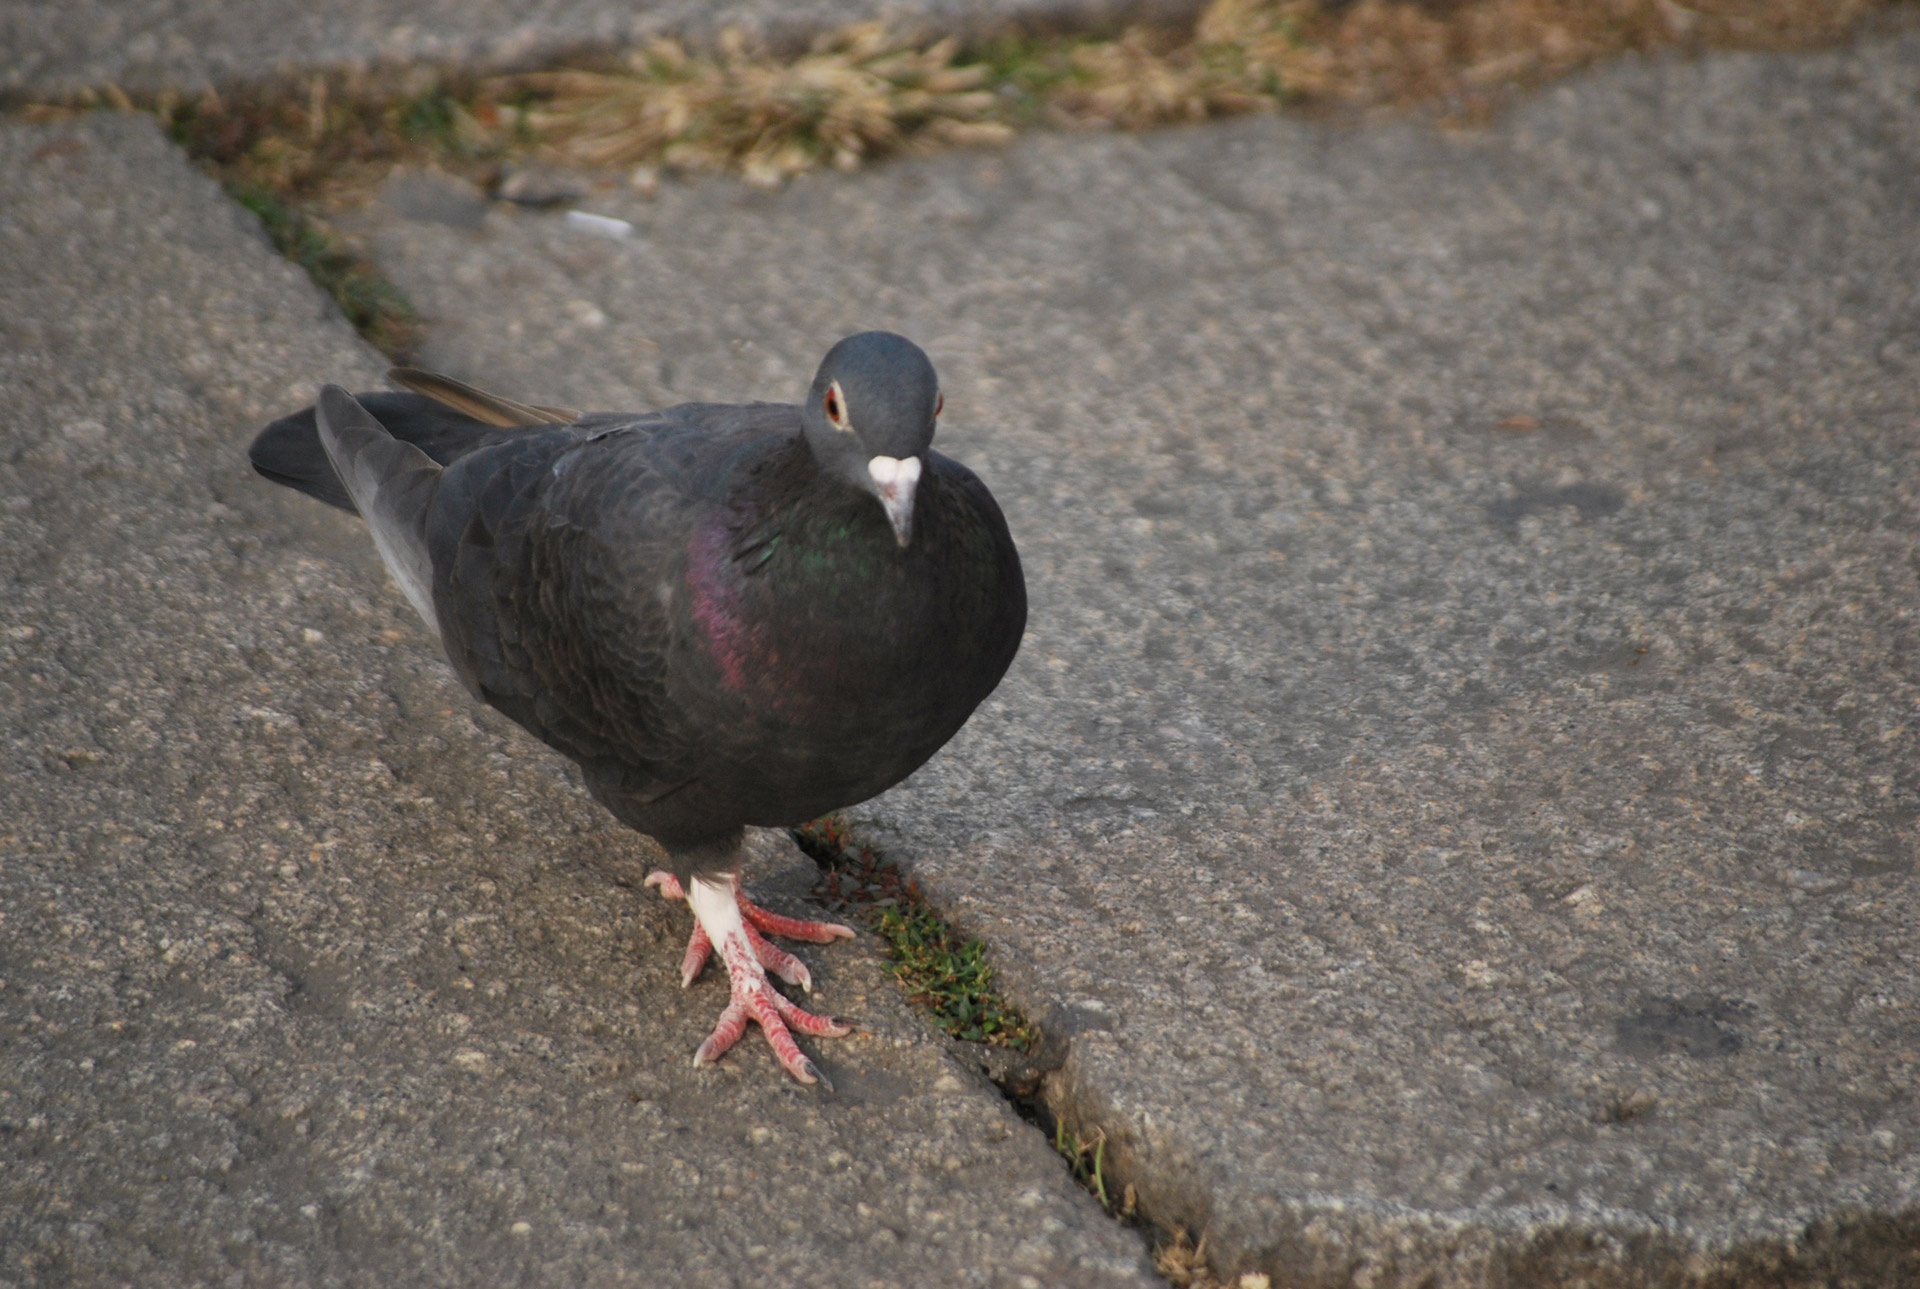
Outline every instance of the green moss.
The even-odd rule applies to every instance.
[[[405,296],[361,257],[353,253],[317,221],[305,215],[263,187],[230,182],[228,193],[258,217],[276,249],[307,271],[311,279],[334,298],[350,322],[373,346],[402,363],[419,340],[422,321]]]
[[[445,89],[437,87],[411,99],[405,100],[396,106],[396,125],[404,137],[418,142],[431,143],[455,152],[461,151],[457,130],[459,108],[455,100]]]
[[[824,868],[817,893],[829,909],[858,916],[886,942],[896,976],[911,999],[950,1034],[959,1039],[1032,1052],[1039,1045],[1039,1029],[994,990],[994,972],[983,942],[962,936],[927,904],[918,887],[868,846],[854,839],[838,817],[828,816],[793,831],[796,842]]]
[[[993,992],[993,972],[982,941],[964,939],[926,906],[907,906],[882,909],[874,926],[887,942],[897,975],[915,1003],[925,1007],[950,1034],[959,1039],[1025,1048],[1031,1047],[1031,1024]]]

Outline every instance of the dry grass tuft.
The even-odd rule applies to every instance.
[[[1188,38],[1136,28],[1114,41],[1090,43],[1070,53],[1073,76],[1053,93],[1053,106],[1071,122],[1134,128],[1299,105],[1363,108],[1433,104],[1454,115],[1484,116],[1508,90],[1529,87],[1616,53],[1670,48],[1790,49],[1829,44],[1845,37],[1869,13],[1891,0],[1695,0],[1686,7],[1673,0],[1365,0],[1334,6],[1315,0],[1212,0]]]
[[[910,143],[954,144],[1000,143],[1011,137],[1012,127],[998,118],[1000,98],[983,87],[989,68],[957,64],[961,44],[951,37],[920,49],[903,45],[876,23],[836,32],[793,61],[772,60],[750,49],[738,33],[729,33],[715,53],[696,57],[672,40],[658,40],[630,57],[626,74],[563,71],[499,78],[481,87],[497,112],[573,162],[596,167],[660,164],[688,171],[736,170],[751,182],[770,185],[822,165],[851,170],[871,156],[900,150]],[[516,98],[533,100],[517,109],[509,104]]]
[[[1143,28],[1131,29],[1116,40],[1087,43],[1070,53],[1072,76],[1055,95],[1054,107],[1068,122],[1132,128],[1268,110],[1312,96],[1323,85],[1327,72],[1325,54],[1302,39],[1302,26],[1320,11],[1314,0],[1212,0],[1191,33],[1177,37]]]
[[[1273,1289],[1270,1277],[1262,1272],[1247,1272],[1228,1280],[1221,1280],[1207,1263],[1205,1235],[1196,1244],[1184,1227],[1175,1229],[1171,1236],[1160,1241],[1154,1249],[1153,1257],[1156,1269],[1177,1289]]]
[[[1361,0],[1335,13],[1316,6],[1301,15],[1299,36],[1321,56],[1322,77],[1311,96],[1329,103],[1363,107],[1427,102],[1462,107],[1479,116],[1503,88],[1528,87],[1615,54],[1669,48],[1791,49],[1830,43],[1846,36],[1869,11],[1885,7],[1889,0],[1690,0],[1547,0]]]

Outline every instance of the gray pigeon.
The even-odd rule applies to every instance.
[[[810,991],[807,968],[764,938],[769,934],[824,943],[853,933],[845,926],[776,917],[748,901],[737,882],[744,825],[791,826],[878,794],[918,768],[955,733],[1004,675],[1020,644],[1027,610],[1021,565],[1000,510],[977,476],[929,448],[943,400],[931,361],[908,339],[871,331],[842,340],[827,353],[802,404],[686,404],[649,414],[592,413],[516,403],[427,372],[396,370],[403,392],[354,395],[328,385],[314,406],[268,425],[249,450],[260,474],[365,517],[382,558],[469,690],[581,765],[588,790],[623,822],[658,841],[669,860],[647,883],[689,903],[696,921],[682,969],[689,984],[716,947],[731,976],[731,1001],[694,1060],[715,1061],[757,1020],[783,1067],[804,1083],[822,1077],[789,1032],[834,1037],[846,1028],[796,1006],[770,986],[767,971]]]

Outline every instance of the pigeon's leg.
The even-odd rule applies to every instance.
[[[737,895],[737,878],[730,874],[695,877],[684,894],[697,921],[696,939],[704,933],[710,949],[717,947],[730,975],[730,1001],[714,1030],[694,1054],[695,1065],[714,1063],[743,1036],[749,1019],[759,1024],[782,1067],[802,1083],[824,1082],[824,1076],[796,1044],[791,1031],[817,1036],[838,1037],[851,1031],[830,1018],[815,1015],[796,1006],[773,989],[754,946]]]
[[[853,929],[842,924],[793,919],[769,912],[750,902],[735,881],[735,893],[745,924],[747,939],[763,966],[787,982],[812,993],[811,975],[804,963],[767,941],[766,934],[822,944],[853,936]],[[712,942],[697,922],[682,963],[683,987],[699,976],[711,954]],[[659,887],[663,897],[674,901],[687,898],[681,882],[671,873],[659,869],[649,874],[643,885]]]

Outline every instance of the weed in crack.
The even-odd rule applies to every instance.
[[[406,364],[421,338],[424,323],[403,294],[368,262],[345,245],[323,222],[292,207],[269,191],[258,187],[229,184],[228,193],[259,218],[276,250],[306,270],[315,283],[333,297],[347,318],[366,340],[397,363]]]
[[[149,105],[177,145],[222,183],[229,195],[259,218],[272,244],[331,296],[362,337],[397,363],[408,363],[423,337],[424,322],[404,294],[317,213],[327,193],[352,173],[365,179],[373,170],[410,155],[392,122],[407,119],[408,104],[384,105],[329,92],[329,78],[316,75],[303,95],[221,97],[210,92],[189,103],[164,94]]]
[[[1076,1180],[1093,1194],[1107,1213],[1124,1221],[1131,1221],[1138,1203],[1133,1185],[1129,1184],[1118,1194],[1112,1193],[1107,1172],[1106,1155],[1107,1138],[1105,1132],[1097,1129],[1090,1139],[1069,1131],[1064,1121],[1056,1121],[1053,1142],[1056,1152],[1068,1161],[1070,1169]]]
[[[828,909],[861,917],[885,942],[896,976],[913,1003],[927,1013],[949,1035],[961,1041],[1031,1053],[1040,1045],[1039,1028],[995,992],[992,969],[983,942],[962,936],[926,903],[918,887],[872,848],[852,838],[842,820],[832,815],[792,831],[797,844],[823,868],[815,894]]]
[[[1184,1225],[1164,1226],[1150,1220],[1140,1209],[1137,1189],[1133,1182],[1118,1183],[1109,1154],[1107,1133],[1097,1127],[1089,1136],[1070,1129],[1064,1121],[1054,1119],[1050,1138],[1054,1149],[1066,1161],[1072,1177],[1097,1200],[1108,1216],[1127,1226],[1141,1228],[1150,1241],[1152,1260],[1157,1271],[1178,1289],[1270,1289],[1270,1279],[1263,1273],[1251,1272],[1223,1280],[1208,1262],[1205,1232],[1196,1240]],[[1044,1130],[1050,1116],[1043,1104],[1014,1102],[1023,1115]]]
[[[1221,1279],[1208,1263],[1205,1234],[1197,1242],[1183,1226],[1168,1233],[1163,1232],[1153,1248],[1153,1259],[1156,1270],[1177,1289],[1271,1289],[1271,1278],[1262,1272],[1247,1272],[1230,1279]]]

